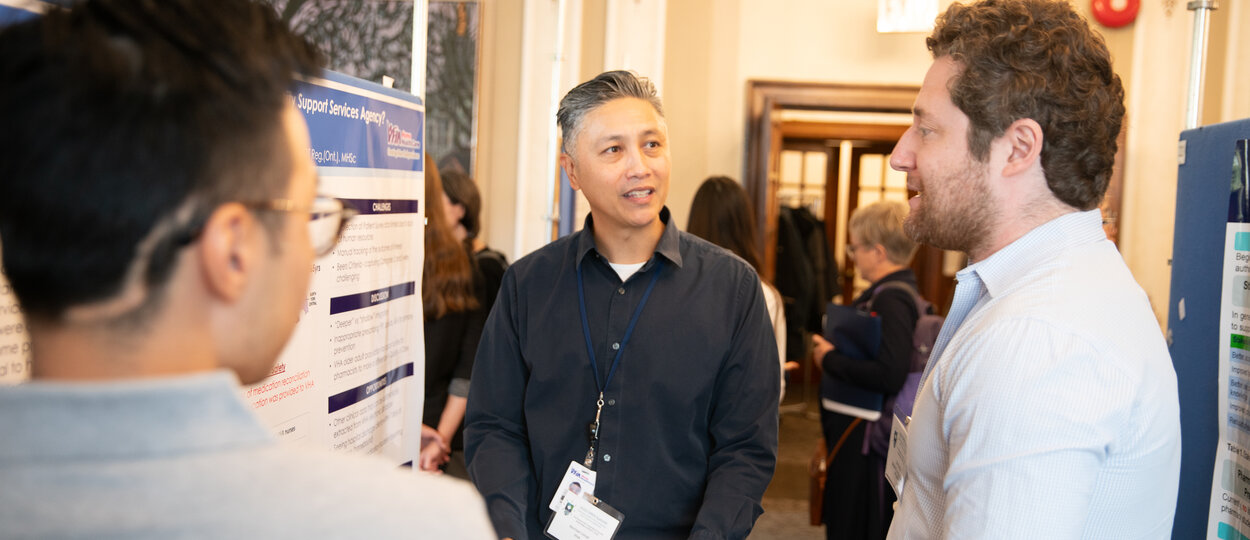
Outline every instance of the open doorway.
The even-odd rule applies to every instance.
[[[881,200],[907,200],[905,175],[888,168],[889,153],[911,122],[911,109],[918,87],[905,86],[874,86],[762,81],[748,82],[747,170],[743,182],[756,207],[758,239],[763,248],[762,277],[776,284],[786,298],[788,323],[787,356],[802,367],[790,375],[790,384],[803,398],[814,397],[820,376],[808,357],[809,333],[818,330],[826,301],[849,303],[869,284],[856,276],[845,255],[847,218],[857,207]],[[954,292],[954,274],[962,265],[962,255],[922,246],[912,264],[918,279],[920,292],[944,313]],[[815,270],[808,276],[797,275],[791,258],[798,244]],[[811,282],[812,290],[783,286],[795,280]],[[821,229],[812,242],[812,223]],[[792,229],[800,231],[798,239]]]

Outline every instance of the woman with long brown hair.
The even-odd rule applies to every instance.
[[[726,249],[746,261],[758,274],[761,258],[753,235],[754,217],[746,191],[734,180],[725,176],[713,176],[706,179],[696,192],[690,211],[687,227],[688,232]],[[785,387],[786,353],[785,331],[786,325],[781,294],[777,289],[761,278],[767,309],[776,336],[782,373],[781,394],[784,399]]]
[[[422,287],[425,341],[425,394],[423,418],[423,442],[419,466],[423,470],[434,471],[449,463],[462,447],[461,435],[472,368],[485,317],[476,288],[480,286],[467,252],[453,234],[442,203],[443,191],[441,179],[433,160],[428,160],[425,175],[425,254]],[[465,476],[462,465],[450,464],[450,475]]]

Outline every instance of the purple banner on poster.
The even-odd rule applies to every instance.
[[[397,381],[413,375],[414,371],[414,363],[408,363],[394,369],[379,377],[366,383],[331,396],[328,399],[328,412],[332,414],[351,405],[358,403],[380,392]]]
[[[345,204],[354,208],[361,214],[377,215],[382,214],[414,214],[419,212],[419,201],[408,199],[341,199]]]
[[[304,115],[309,128],[313,161],[319,166],[415,171],[424,171],[423,131],[424,113],[419,109],[420,101],[414,96],[404,96],[413,103],[409,107],[304,81],[297,81],[289,99]],[[350,84],[363,86],[373,84],[362,80],[352,80]],[[378,87],[396,95],[400,92]]]
[[[388,287],[365,292],[331,298],[330,305],[330,314],[332,315],[372,306],[415,294],[415,282],[408,282]]]

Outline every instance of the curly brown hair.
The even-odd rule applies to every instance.
[[[949,89],[953,103],[970,119],[968,142],[972,156],[983,163],[988,157],[990,141],[1002,135],[1015,120],[1031,118],[1041,126],[1043,134],[1041,162],[1049,188],[1060,201],[1084,211],[1098,206],[1110,179],[1117,146],[1116,140],[1125,112],[1123,87],[1114,70],[1103,38],[1064,0],[985,0],[970,5],[953,3],[938,20],[926,43],[935,58],[948,56],[962,67]]]

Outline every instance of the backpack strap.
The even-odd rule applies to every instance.
[[[879,284],[873,291],[868,301],[867,306],[868,310],[872,311],[872,305],[878,295],[882,290],[889,289],[901,290],[908,293],[912,298],[917,310],[918,315],[922,316],[926,314],[932,313],[932,305],[920,295],[917,289],[908,283],[901,281],[889,281]]]

